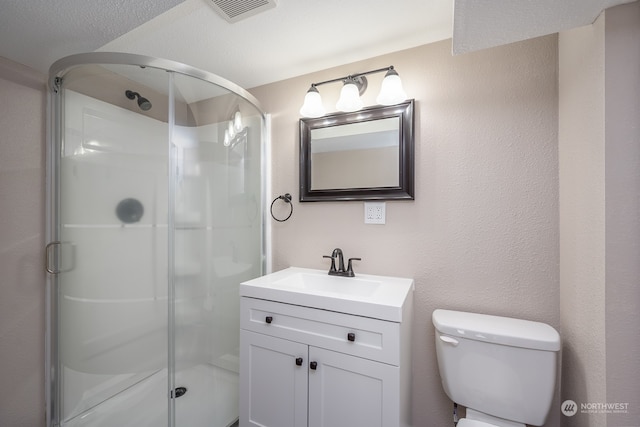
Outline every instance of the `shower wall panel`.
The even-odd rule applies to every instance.
[[[65,399],[64,418],[68,419],[127,388],[140,379],[166,367],[167,289],[166,267],[167,257],[167,143],[167,124],[72,91],[65,91],[65,110],[66,124],[63,154],[60,165],[61,191],[60,217],[63,239],[62,249],[68,254],[62,267],[59,295],[60,351]],[[117,205],[125,199],[139,200],[145,210],[136,224],[124,224],[117,216]]]

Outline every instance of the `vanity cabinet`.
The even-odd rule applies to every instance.
[[[411,309],[407,307],[401,321],[392,321],[243,296],[240,305],[241,314],[240,351],[241,362],[240,377],[240,427],[392,427],[409,426],[410,351],[409,338],[411,322]]]
[[[307,406],[308,392],[307,375],[308,347],[302,344],[244,330],[240,331],[241,358],[240,426],[290,427],[307,425]]]

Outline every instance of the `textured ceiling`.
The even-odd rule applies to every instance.
[[[0,55],[44,73],[54,61],[70,54],[93,51],[180,3],[185,0],[19,0],[0,0]]]
[[[276,0],[278,6],[231,24],[217,14],[209,0],[0,0],[0,55],[46,74],[50,65],[58,59],[71,54],[97,50],[127,52],[175,60],[216,74],[248,88],[453,37],[453,53],[462,53],[531,38],[591,23],[604,8],[633,0],[387,0]]]
[[[492,0],[488,1],[468,0],[455,0],[453,44],[452,50],[454,54],[459,54],[501,45],[549,34],[593,23],[603,10],[616,5],[631,2],[635,0]]]
[[[45,73],[56,60],[71,54],[97,50],[127,52],[175,60],[219,75],[247,88],[390,52],[449,38],[452,32],[453,0],[400,0],[396,2],[385,0],[277,0],[276,7],[231,24],[217,14],[209,0],[38,0],[0,0],[0,55]]]
[[[231,24],[218,15],[206,0],[187,0],[174,9],[101,48],[105,51],[120,51],[145,54],[179,61],[214,73],[248,88],[352,62],[449,38],[452,32],[453,0],[400,0],[393,2],[386,0],[278,0],[276,7],[241,21]]]

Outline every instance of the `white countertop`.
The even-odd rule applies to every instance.
[[[356,277],[329,276],[327,271],[295,267],[289,268],[241,283],[239,296],[257,298],[368,317],[397,322],[403,322],[403,312],[406,305],[412,303],[414,284],[413,279],[361,274],[356,273]]]

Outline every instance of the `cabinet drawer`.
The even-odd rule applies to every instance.
[[[392,322],[318,309],[247,297],[242,297],[240,304],[240,324],[242,329],[282,338],[390,364],[398,367],[400,359],[400,324]]]

